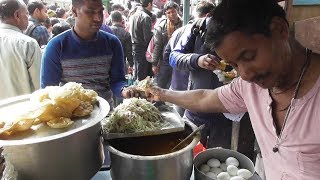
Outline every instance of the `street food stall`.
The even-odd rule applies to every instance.
[[[156,180],[169,179],[190,179],[201,180],[216,175],[228,178],[232,175],[244,179],[261,179],[255,172],[252,161],[244,155],[232,150],[218,149],[209,149],[194,156],[194,148],[199,142],[200,134],[196,133],[177,149],[173,150],[176,145],[191,134],[196,131],[197,127],[188,121],[183,121],[177,113],[170,107],[156,107],[144,100],[132,98],[116,108],[109,114],[110,108],[108,103],[91,90],[87,90],[76,84],[71,83],[61,87],[54,87],[38,91],[31,95],[25,95],[0,101],[1,120],[0,145],[4,147],[2,154],[11,165],[12,174],[16,171],[20,179],[89,179],[96,180],[113,178],[117,180],[128,179],[136,180],[152,179]],[[316,52],[320,52],[319,47],[319,37],[314,30],[319,24],[319,18],[313,18],[295,23],[296,37],[300,43]],[[235,124],[233,134],[233,147],[236,151],[239,128],[239,124]],[[111,161],[111,166],[102,166],[105,160],[105,164]],[[132,123],[132,119],[141,121]],[[306,33],[306,25],[310,31]],[[118,120],[112,124],[113,118]],[[136,126],[129,128],[128,124]],[[146,118],[147,122],[141,123]]]

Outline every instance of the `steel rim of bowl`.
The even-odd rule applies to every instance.
[[[184,153],[185,152],[190,149],[193,149],[200,140],[200,134],[196,134],[198,135],[195,135],[191,143],[188,144],[188,145],[181,149],[177,151],[167,154],[152,156],[146,156],[129,154],[118,150],[112,146],[108,143],[106,143],[107,147],[108,150],[112,153],[120,156],[126,158],[128,158],[136,160],[155,160],[166,159],[171,158]],[[185,123],[189,125],[193,131],[195,130],[196,126],[190,122],[189,121],[185,121]]]
[[[99,102],[98,106],[100,107],[100,112],[98,114],[95,118],[82,126],[78,127],[79,128],[69,130],[65,132],[59,133],[55,135],[46,136],[33,139],[9,140],[0,140],[0,146],[10,146],[21,145],[25,145],[50,141],[58,139],[69,136],[91,127],[101,122],[104,117],[106,117],[110,110],[110,106],[108,102],[104,99],[100,97],[97,97],[97,102]],[[21,95],[23,96],[13,97],[15,98],[10,98],[4,101],[1,101],[0,106],[6,104],[12,104],[12,103],[20,100],[21,101],[30,97],[30,95]],[[102,106],[104,109],[101,108]]]

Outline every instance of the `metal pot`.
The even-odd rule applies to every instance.
[[[161,155],[136,155],[124,152],[119,150],[114,147],[117,142],[121,142],[122,140],[123,146],[118,146],[122,149],[132,145],[132,147],[137,148],[144,146],[143,148],[152,148],[155,150],[158,148],[154,145],[161,144],[163,145],[160,139],[164,137],[169,140],[173,137],[175,133],[168,134],[148,137],[144,137],[139,140],[139,138],[128,139],[125,143],[123,139],[120,139],[116,142],[114,141],[107,141],[107,148],[109,151],[111,162],[111,175],[112,179],[119,180],[166,180],[185,180],[189,179],[192,173],[193,161],[193,149],[200,139],[200,134],[195,135],[191,142],[190,140],[187,145],[181,149],[177,151]],[[184,131],[180,132],[181,138],[185,137],[197,128],[190,122],[186,120],[186,126]],[[173,148],[175,144],[170,144],[169,148]],[[136,154],[140,150],[134,149]],[[148,144],[147,142],[152,142],[152,144]],[[179,136],[179,133],[176,135]]]
[[[19,139],[19,137],[14,137],[19,140],[0,140],[0,144],[4,146],[3,154],[4,154],[6,161],[10,161],[18,173],[18,179],[72,180],[87,180],[94,176],[100,169],[104,158],[101,136],[101,126],[100,122],[107,114],[110,108],[108,103],[103,98],[98,98],[98,102],[90,116],[84,119],[80,119],[75,121],[72,129],[64,130],[51,129],[45,126],[40,127],[33,135],[23,139]],[[29,99],[29,96],[23,96],[18,98],[10,99],[0,103],[0,109],[16,106],[24,106]]]
[[[201,165],[206,163],[209,159],[214,158],[218,159],[221,161],[225,161],[228,157],[232,157],[236,158],[239,162],[239,167],[241,168],[248,169],[253,175],[255,171],[253,163],[249,158],[239,152],[228,149],[218,148],[212,148],[199,153],[194,159],[194,179],[197,180],[212,180],[214,179],[210,178],[200,171],[200,167]],[[250,180],[253,178],[252,177],[248,179]]]

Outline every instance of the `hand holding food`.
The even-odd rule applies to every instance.
[[[125,98],[131,98],[136,97],[136,98],[140,97],[144,97],[144,93],[137,88],[138,87],[132,86],[127,87],[123,88],[123,90],[121,92],[122,97]]]
[[[209,54],[204,55],[200,56],[198,60],[198,64],[201,68],[213,71],[213,70],[217,69],[217,68],[219,65],[219,61],[216,56]]]

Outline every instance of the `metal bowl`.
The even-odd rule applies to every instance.
[[[80,118],[76,120],[71,128],[63,129],[53,129],[43,125],[38,126],[34,129],[13,137],[11,140],[0,140],[0,145],[4,147],[3,153],[7,162],[11,162],[18,173],[18,179],[40,179],[53,180],[62,179],[60,180],[69,179],[86,180],[91,178],[101,167],[104,157],[101,136],[101,126],[100,122],[107,114],[110,108],[109,104],[103,98],[97,97],[98,102],[94,107],[94,109],[90,116],[84,118]],[[25,96],[21,96],[0,101],[0,111],[5,112],[9,115],[28,105],[30,95]]]
[[[255,171],[253,162],[247,157],[239,152],[227,149],[219,148],[211,148],[198,154],[194,159],[194,176],[195,174],[194,180],[212,180],[214,179],[210,178],[200,171],[200,167],[201,165],[206,163],[209,159],[214,158],[218,159],[221,161],[225,161],[228,157],[232,157],[236,158],[239,162],[239,167],[242,169],[248,169],[253,175]],[[251,178],[248,179],[252,179],[252,176]]]
[[[167,150],[174,147],[177,144],[171,144],[168,142],[177,137],[181,138],[185,137],[195,130],[196,126],[186,120],[186,126],[184,131],[154,136],[137,137],[125,140],[123,139],[113,140],[107,141],[107,147],[110,153],[111,165],[111,173],[112,179],[121,180],[173,180],[189,180],[192,173],[193,161],[193,149],[200,139],[200,134],[195,135],[192,141],[189,141],[182,149],[164,154],[160,154],[166,152],[159,149],[168,145]],[[127,147],[132,147],[129,152]],[[153,154],[155,151],[159,151],[157,153]],[[144,148],[148,149],[146,152]]]

